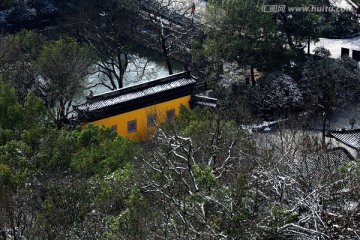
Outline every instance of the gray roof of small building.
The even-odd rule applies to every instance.
[[[340,166],[353,160],[355,159],[352,156],[345,148],[338,147],[336,148],[335,148],[328,150],[326,155],[324,156],[329,160],[329,164],[335,166]]]
[[[351,130],[335,131],[331,131],[329,135],[331,137],[332,137],[346,145],[354,149],[359,150],[360,150],[360,129],[354,129],[356,130]]]
[[[218,105],[218,100],[216,98],[212,98],[207,96],[201,95],[193,95],[192,98],[192,105],[214,108],[216,108]]]
[[[318,170],[316,169],[321,169],[330,173],[339,170],[339,167],[354,160],[354,158],[346,149],[341,147],[330,149],[323,152],[318,152],[308,155],[306,159],[302,159],[294,165],[297,170],[298,171],[306,173],[310,173]]]

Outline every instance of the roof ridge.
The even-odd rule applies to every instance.
[[[334,133],[360,133],[360,129],[343,129],[339,130],[332,130],[329,132]]]
[[[184,71],[179,73],[174,74],[161,78],[159,78],[142,83],[135,85],[104,93],[95,95],[91,97],[87,97],[89,103],[90,102],[98,100],[104,100],[112,97],[122,95],[120,94],[125,94],[130,92],[142,90],[144,89],[164,83],[170,82],[178,80],[182,78],[191,78],[190,72],[188,71]]]
[[[85,111],[90,111],[116,105],[135,100],[136,99],[140,99],[152,95],[162,94],[165,92],[173,91],[178,91],[185,88],[192,88],[196,84],[196,80],[192,78],[179,78],[169,81],[164,81],[159,84],[159,82],[156,84],[145,85],[145,87],[143,87],[124,92],[119,93],[106,97],[93,99],[82,104],[74,106],[76,110]]]

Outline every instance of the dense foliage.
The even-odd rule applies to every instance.
[[[302,103],[302,93],[298,87],[295,81],[289,76],[282,73],[277,72],[273,73],[270,73],[258,79],[256,87],[251,91],[252,97],[252,103],[257,110],[270,113],[280,111],[286,112],[287,111],[293,111],[297,108],[301,107]]]
[[[248,239],[356,239],[360,234],[359,202],[360,166],[359,160],[352,160],[343,152],[329,152],[324,143],[320,143],[318,135],[303,129],[303,119],[298,117],[301,109],[320,110],[326,124],[326,116],[337,108],[359,98],[360,72],[358,64],[350,59],[330,59],[326,49],[317,49],[314,56],[307,56],[300,43],[315,41],[324,32],[348,33],[350,29],[341,30],[343,25],[353,21],[348,15],[279,12],[275,14],[260,12],[256,1],[209,1],[205,25],[188,16],[190,7],[181,5],[172,15],[163,16],[174,1],[131,1],[127,0],[85,1],[8,0],[0,2],[0,27],[11,33],[0,37],[0,239]],[[118,135],[110,128],[89,125],[79,126],[73,121],[72,106],[83,94],[86,77],[94,70],[102,72],[107,81],[99,82],[111,89],[121,88],[131,55],[139,41],[150,48],[159,50],[169,72],[172,73],[172,60],[176,57],[183,58],[186,67],[204,67],[199,71],[205,79],[218,80],[224,65],[230,62],[243,69],[233,75],[254,75],[255,69],[263,74],[260,79],[246,78],[229,86],[218,87],[219,108],[213,110],[181,107],[181,114],[172,121],[161,124],[147,140],[133,141]],[[273,117],[277,114],[287,118],[287,122],[279,121],[276,131],[265,133],[251,131],[255,122],[264,113]],[[308,4],[330,4],[326,0],[306,1],[274,1],[291,6],[304,6]],[[46,35],[19,29],[40,28],[53,24],[56,30],[45,30]],[[71,29],[61,26],[70,23]],[[328,26],[327,21],[337,23]],[[63,23],[54,23],[61,18]]]
[[[72,130],[58,129],[49,121],[45,107],[37,97],[29,96],[24,106],[19,104],[12,88],[1,84],[0,93],[0,140],[0,201],[1,207],[0,222],[2,238],[17,239],[21,238],[60,239],[82,238],[93,239],[145,239],[149,238],[202,239],[294,239],[331,238],[335,236],[350,238],[359,234],[357,202],[359,178],[357,162],[344,165],[329,161],[328,154],[317,147],[316,139],[311,143],[302,141],[308,133],[300,131],[286,131],[265,136],[261,134],[250,136],[233,122],[225,121],[219,116],[206,110],[182,108],[180,117],[173,122],[161,125],[153,137],[143,142],[134,142],[116,135],[114,131],[108,128],[89,125]]]
[[[332,59],[328,58],[311,60],[306,63],[303,70],[303,77],[300,82],[300,85],[303,90],[305,99],[308,108],[316,109],[319,106],[324,109],[326,113],[332,112],[337,108],[342,107],[355,100],[358,99],[360,91],[359,84],[360,69],[358,63],[347,57],[340,59]]]
[[[77,103],[81,94],[87,86],[86,78],[92,71],[92,66],[95,60],[93,52],[88,45],[77,42],[74,38],[67,37],[54,41],[47,40],[43,35],[35,33],[31,31],[22,31],[16,34],[6,36],[0,40],[0,47],[1,51],[0,58],[0,75],[3,82],[8,84],[13,87],[20,102],[24,103],[29,94],[33,93],[42,98],[46,106],[51,110],[54,121],[59,127],[66,123],[68,124],[73,114],[72,105]]]

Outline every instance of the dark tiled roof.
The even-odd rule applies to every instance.
[[[346,145],[354,149],[359,150],[360,150],[360,129],[355,129],[357,130],[351,130],[335,131],[331,131],[329,135],[331,137],[332,137]]]
[[[335,166],[340,166],[353,160],[355,159],[352,156],[345,148],[338,147],[336,148],[335,148],[328,150],[324,156],[326,158],[327,158],[329,164]]]
[[[181,72],[183,73],[174,74],[164,78],[158,79],[137,85],[89,97],[86,103],[74,107],[78,113],[80,120],[90,121],[137,109],[184,96],[192,94],[196,84],[196,80],[191,76],[189,72]]]
[[[301,161],[297,162],[296,167],[298,171],[310,173],[318,170],[316,169],[321,169],[330,173],[337,170],[345,164],[354,160],[353,156],[344,148],[338,147],[322,152],[317,152],[313,154],[308,155],[306,159],[302,159]]]
[[[201,95],[194,95],[193,97],[192,95],[191,104],[194,106],[200,106],[213,108],[217,107],[218,103],[217,99]]]
[[[167,83],[149,87],[144,89],[128,93],[122,94],[109,98],[105,99],[101,99],[90,102],[83,105],[78,106],[79,111],[80,110],[86,110],[88,111],[97,110],[115,105],[146,96],[152,95],[179,87],[189,85],[195,83],[195,80],[191,79],[180,79],[175,81]]]

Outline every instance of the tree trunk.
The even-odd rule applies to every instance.
[[[118,49],[118,56],[117,56],[119,75],[117,76],[118,88],[119,89],[123,88],[123,85],[124,77],[128,64],[128,55],[127,53],[123,53],[124,58],[124,62],[122,65],[121,53]],[[114,71],[115,73],[116,75],[116,71]]]
[[[168,51],[166,45],[166,40],[162,35],[161,38],[161,45],[163,52],[167,68],[168,68],[169,75],[172,75],[173,73],[172,65],[171,60],[169,56]]]
[[[60,104],[59,109],[60,107],[59,112],[57,123],[58,130],[59,129],[61,129],[63,125],[65,118],[65,104],[61,98],[59,101],[59,106]]]
[[[254,67],[252,66],[250,66],[251,80],[252,86],[255,86],[256,82],[255,81],[254,71]]]
[[[322,148],[326,149],[325,148],[325,143],[326,127],[326,114],[324,110],[323,115],[323,122],[322,137]]]
[[[295,48],[292,38],[291,33],[290,35],[290,30],[288,26],[288,22],[287,17],[284,13],[281,13],[281,14],[284,24],[285,31],[288,43],[290,47],[290,48],[294,50]]]
[[[170,56],[166,56],[166,61],[165,59],[168,70],[169,74],[170,75],[174,74],[173,73],[171,61],[169,57]]]
[[[247,66],[245,65],[243,66],[244,72],[244,77],[246,85],[249,85],[250,83],[250,79],[247,75]]]

